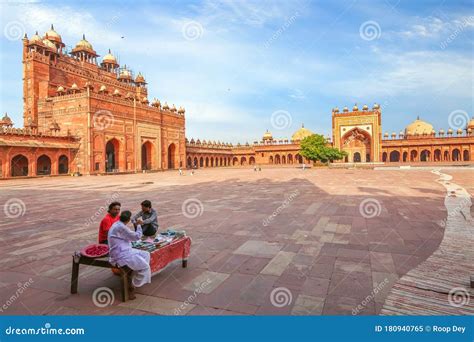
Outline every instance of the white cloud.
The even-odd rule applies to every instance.
[[[302,100],[306,99],[306,97],[305,93],[301,90],[296,88],[297,89],[293,89],[289,96],[290,97],[295,100]]]
[[[110,12],[108,16],[104,16],[104,20],[98,20],[90,13],[84,10],[79,10],[66,6],[56,6],[46,5],[40,4],[31,5],[7,6],[6,9],[9,17],[14,16],[23,23],[29,32],[26,32],[31,36],[37,29],[41,36],[45,31],[49,30],[51,24],[54,24],[56,31],[63,36],[63,41],[68,45],[74,44],[81,39],[83,34],[86,34],[86,38],[91,42],[98,41],[106,41],[110,44],[117,44],[120,40],[120,33],[112,31],[111,27],[116,20],[121,16],[126,15],[126,13],[118,11]]]
[[[437,38],[441,36],[456,30],[461,27],[466,28],[470,28],[474,27],[474,16],[463,16],[453,20],[444,20],[444,21],[437,17],[430,16],[425,18],[415,17],[416,23],[412,24],[408,29],[397,32],[395,32],[406,38]]]
[[[372,97],[390,97],[419,94],[420,97],[427,94],[469,98],[472,94],[472,73],[473,63],[471,59],[455,53],[443,52],[423,51],[400,53],[388,53],[379,51],[378,57],[379,61],[378,67],[369,74],[362,80],[352,78],[329,83],[327,91],[335,95],[338,93],[342,96],[347,95],[357,98]]]

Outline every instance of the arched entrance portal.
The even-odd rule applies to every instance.
[[[152,144],[148,141],[144,143],[143,142],[141,149],[141,158],[142,170],[151,170],[152,168],[152,152],[153,148]]]
[[[21,155],[16,155],[11,161],[11,176],[14,177],[28,176],[28,160],[25,156]]]
[[[353,162],[367,162],[371,160],[371,136],[367,132],[363,130],[358,128],[354,128],[345,134],[342,139],[343,150],[347,152],[352,158]]]
[[[37,163],[37,175],[50,175],[51,173],[51,159],[46,155],[42,155],[38,158]]]
[[[69,172],[68,163],[68,157],[64,155],[61,155],[59,158],[58,169],[58,173],[61,174],[66,174]]]
[[[119,167],[119,160],[118,156],[119,148],[119,141],[116,139],[112,139],[107,142],[106,147],[106,172],[114,172],[118,171]]]
[[[423,150],[420,155],[420,159],[423,163],[424,162],[430,161],[430,151],[426,150]]]
[[[173,143],[169,145],[168,150],[168,169],[174,169],[176,166],[175,159],[175,155],[176,147],[174,143]]]
[[[400,160],[400,153],[397,151],[392,151],[390,154],[390,162],[399,162]]]
[[[460,153],[459,149],[454,149],[452,152],[452,161],[460,161]]]
[[[359,152],[355,152],[353,156],[353,162],[361,162],[361,154]]]

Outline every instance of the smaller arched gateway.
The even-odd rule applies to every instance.
[[[28,176],[29,170],[29,162],[27,158],[23,155],[19,154],[12,158],[11,163],[11,176],[13,177],[17,177]]]
[[[350,130],[343,135],[341,139],[342,148],[349,156],[349,161],[351,158],[353,162],[368,162],[373,158],[369,157],[372,155],[371,146],[371,142],[372,140],[370,135],[367,131],[357,127]],[[386,152],[384,161],[388,160],[387,159]]]
[[[468,150],[464,150],[463,153],[463,159],[464,161],[468,161],[470,160],[469,156],[469,152]]]
[[[153,165],[152,161],[153,151],[153,146],[151,142],[147,141],[146,142],[142,144],[141,154],[142,162],[142,170],[151,170]]]
[[[431,157],[430,151],[426,150],[422,150],[420,154],[420,161],[425,162],[431,161],[430,160],[430,155]]]
[[[400,153],[397,151],[393,151],[391,152],[390,153],[390,162],[399,162],[400,160]]]
[[[66,155],[62,155],[59,157],[58,164],[58,173],[61,174],[67,174],[69,171],[69,160],[67,156]]]
[[[105,162],[106,166],[106,172],[114,172],[118,170],[119,168],[119,158],[120,142],[116,139],[115,138],[110,140],[106,143],[105,152],[106,158]]]
[[[51,173],[51,160],[49,156],[45,155],[41,155],[37,160],[36,166],[37,164],[37,169],[36,171],[37,175],[50,175]]]
[[[452,152],[452,161],[461,161],[460,156],[461,156],[460,151],[460,150],[456,148]]]
[[[167,153],[168,159],[168,169],[175,169],[177,164],[176,163],[176,145],[173,143],[171,143],[168,147],[168,155]]]

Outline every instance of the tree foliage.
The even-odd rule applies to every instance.
[[[347,154],[346,152],[332,147],[327,145],[326,138],[322,135],[314,134],[305,138],[301,142],[301,155],[310,160],[315,161],[319,161],[325,163],[343,159]]]

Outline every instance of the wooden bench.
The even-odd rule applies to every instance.
[[[75,295],[78,291],[79,267],[81,264],[91,266],[106,268],[116,268],[120,270],[121,286],[121,296],[123,303],[129,299],[129,278],[131,275],[132,270],[126,266],[120,267],[110,264],[108,256],[97,258],[92,258],[84,256],[79,252],[75,252],[72,257],[71,293]],[[160,272],[174,260],[181,259],[183,268],[187,268],[187,259],[190,253],[191,238],[187,237],[183,237],[172,242],[168,245],[158,249],[150,253],[150,264],[152,276]]]

